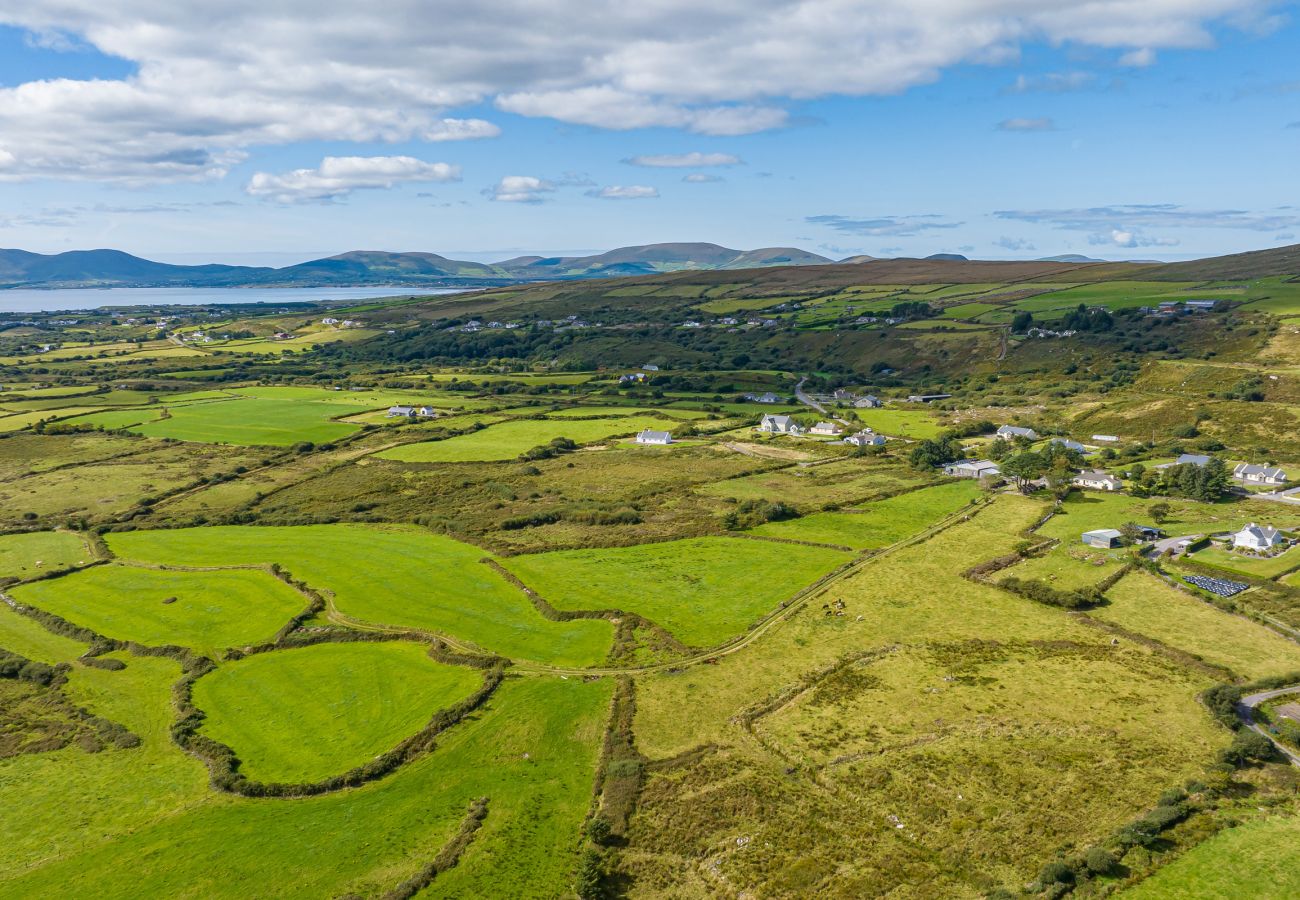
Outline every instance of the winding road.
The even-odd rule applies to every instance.
[[[1300,692],[1300,683],[1244,696],[1237,704],[1237,712],[1245,726],[1269,739],[1281,753],[1289,759],[1292,764],[1300,767],[1300,753],[1284,745],[1254,720],[1254,711],[1262,702],[1281,696]]]

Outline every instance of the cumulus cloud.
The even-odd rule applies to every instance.
[[[1042,224],[1066,230],[1106,233],[1114,230],[1131,231],[1136,229],[1182,227],[1241,229],[1255,231],[1274,231],[1284,228],[1300,226],[1300,217],[1286,208],[1264,212],[1228,209],[1212,210],[1189,209],[1175,204],[1138,204],[1066,209],[1002,210],[993,212],[996,218]]]
[[[360,189],[386,189],[404,183],[459,181],[460,167],[440,162],[429,163],[409,156],[385,157],[325,157],[317,169],[298,169],[282,174],[259,172],[253,175],[245,189],[249,195],[282,203],[293,203],[335,200]]]
[[[1065,93],[1084,90],[1092,86],[1096,80],[1096,75],[1081,70],[1067,73],[1047,73],[1039,75],[1019,75],[1013,83],[1006,89],[1006,93],[1020,94],[1037,92],[1054,93]]]
[[[494,186],[482,192],[496,202],[539,203],[547,199],[545,195],[555,191],[556,185],[552,182],[533,176],[505,176]]]
[[[718,175],[706,173],[692,173],[685,175],[682,179],[683,182],[696,184],[709,183],[715,183],[724,181],[725,179]]]
[[[1053,119],[1046,117],[1039,118],[1012,118],[1001,121],[997,126],[998,130],[1012,132],[1043,132],[1057,130]]]
[[[0,179],[49,177],[143,182],[220,177],[252,147],[315,140],[373,142],[464,139],[496,134],[490,122],[450,118],[458,108],[486,104],[514,113],[609,129],[668,127],[709,135],[742,135],[788,125],[788,103],[820,97],[892,94],[937,80],[950,66],[1004,63],[1031,42],[1105,48],[1124,53],[1210,46],[1212,27],[1261,28],[1269,18],[1269,0],[1164,0],[1160,2],[980,0],[724,0],[707,4],[662,0],[607,5],[598,17],[576,0],[536,3],[484,0],[470,6],[443,0],[380,0],[366,6],[334,0],[227,0],[213,5],[147,0],[44,0],[0,6],[0,24],[21,28],[39,42],[87,45],[134,66],[126,78],[34,80],[0,89]]]
[[[1168,247],[1180,245],[1180,241],[1174,238],[1160,237],[1149,237],[1130,230],[1114,229],[1107,235],[1091,235],[1088,242],[1094,246],[1111,245],[1124,248],[1153,247]]]
[[[927,214],[911,216],[884,216],[873,218],[854,218],[838,215],[821,215],[805,217],[808,223],[823,225],[843,233],[876,236],[895,236],[899,237],[914,236],[926,231],[957,228],[962,223],[945,221],[939,215]]]
[[[650,199],[660,197],[657,189],[651,186],[639,185],[624,186],[620,185],[613,185],[587,191],[588,196],[606,199]]]
[[[1156,52],[1150,47],[1144,47],[1127,52],[1121,55],[1118,61],[1121,66],[1133,68],[1145,68],[1155,64],[1157,56]]]
[[[647,167],[676,168],[726,167],[742,164],[742,160],[736,155],[716,152],[712,153],[692,152],[681,154],[640,155],[624,160],[628,164]]]

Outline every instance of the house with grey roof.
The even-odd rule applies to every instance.
[[[857,408],[879,408],[883,406],[883,402],[877,397],[873,395],[866,395],[855,400],[853,405]]]
[[[1233,478],[1248,484],[1275,485],[1285,484],[1288,480],[1288,474],[1280,468],[1254,464],[1240,463],[1233,469]]]
[[[810,430],[810,434],[821,436],[837,436],[843,433],[843,429],[839,426],[832,422],[822,421],[818,421]]]
[[[1007,440],[1015,438],[1024,438],[1031,441],[1037,440],[1039,436],[1035,430],[1031,428],[1008,425],[1002,425],[996,432],[997,436]]]
[[[1081,443],[1068,438],[1058,438],[1052,438],[1051,443],[1057,445],[1064,447],[1065,449],[1083,453],[1087,452],[1086,447]]]
[[[1108,472],[1097,470],[1085,470],[1076,475],[1072,480],[1073,486],[1089,489],[1107,491],[1120,491],[1124,485],[1121,480]]]
[[[436,418],[438,414],[437,410],[433,407],[425,405],[415,409],[415,415],[420,418]]]
[[[394,405],[387,410],[386,417],[390,418],[399,417],[409,417],[415,414],[415,407],[403,405]]]
[[[886,442],[884,435],[874,434],[868,429],[849,436],[843,439],[843,443],[858,447],[862,447],[883,446]]]
[[[1272,526],[1256,524],[1252,522],[1246,525],[1243,529],[1232,536],[1233,548],[1255,551],[1263,551],[1272,549],[1285,543],[1285,538],[1278,529]]]
[[[803,433],[803,428],[788,415],[764,414],[757,429],[762,433],[798,435]]]
[[[666,431],[647,430],[643,430],[636,435],[635,442],[639,444],[656,445],[667,445],[673,442],[671,433]]]
[[[744,399],[748,401],[767,404],[776,404],[782,402],[782,398],[774,393],[770,392],[764,393],[749,393],[744,395]]]

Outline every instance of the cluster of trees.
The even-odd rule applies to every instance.
[[[1216,457],[1211,457],[1205,465],[1187,463],[1156,470],[1149,470],[1139,462],[1130,469],[1130,492],[1137,496],[1149,496],[1153,494],[1184,497],[1204,502],[1212,502],[1220,498],[1230,487],[1230,474],[1224,462]]]
[[[1083,332],[1107,332],[1113,330],[1115,323],[1113,316],[1104,308],[1090,308],[1081,303],[1076,309],[1069,312],[1059,324],[1060,330],[1071,330]]]
[[[1002,474],[1011,479],[1020,491],[1028,491],[1032,482],[1046,478],[1048,489],[1055,491],[1067,490],[1073,469],[1083,465],[1083,457],[1080,452],[1058,443],[1050,443],[1040,451],[1024,451],[1004,456],[1000,464]]]
[[[890,310],[890,317],[902,319],[922,319],[934,316],[936,312],[926,301],[906,301],[894,304]]]
[[[737,508],[726,513],[723,519],[723,526],[729,530],[741,530],[768,522],[798,518],[800,514],[796,508],[782,501],[746,500],[738,504]]]

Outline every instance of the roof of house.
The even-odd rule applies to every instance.
[[[791,417],[787,415],[769,414],[764,414],[762,421],[763,424],[771,424],[780,427],[788,427],[793,421]]]
[[[637,435],[637,440],[643,442],[667,442],[671,440],[671,433],[666,431],[644,430]]]
[[[1109,528],[1107,529],[1100,529],[1084,532],[1082,536],[1084,539],[1091,538],[1107,538],[1113,540],[1122,538],[1122,532],[1117,529]]]
[[[1009,434],[1015,436],[1032,437],[1036,437],[1037,433],[1031,428],[1008,425],[1002,425],[997,432],[999,434]]]
[[[1192,454],[1184,453],[1175,460],[1175,465],[1191,465],[1204,466],[1210,461],[1211,457],[1204,455]]]
[[[1269,543],[1273,542],[1277,537],[1279,533],[1278,529],[1272,526],[1249,523],[1240,531],[1236,533],[1236,536],[1250,537],[1260,542]]]
[[[1120,479],[1112,474],[1104,471],[1096,470],[1086,470],[1080,472],[1075,478],[1076,480],[1089,481],[1097,481],[1117,484],[1120,483]]]
[[[1000,468],[997,463],[987,460],[963,459],[949,464],[949,468],[957,469],[960,468],[978,471],[986,470],[990,469],[1000,471]]]
[[[1250,475],[1257,475],[1265,478],[1278,479],[1276,478],[1287,479],[1287,473],[1280,468],[1253,464],[1241,463],[1236,466],[1233,474],[1239,477],[1244,477]]]
[[[1070,439],[1057,437],[1052,439],[1051,443],[1060,445],[1065,447],[1068,449],[1082,451],[1086,449],[1082,443]]]

